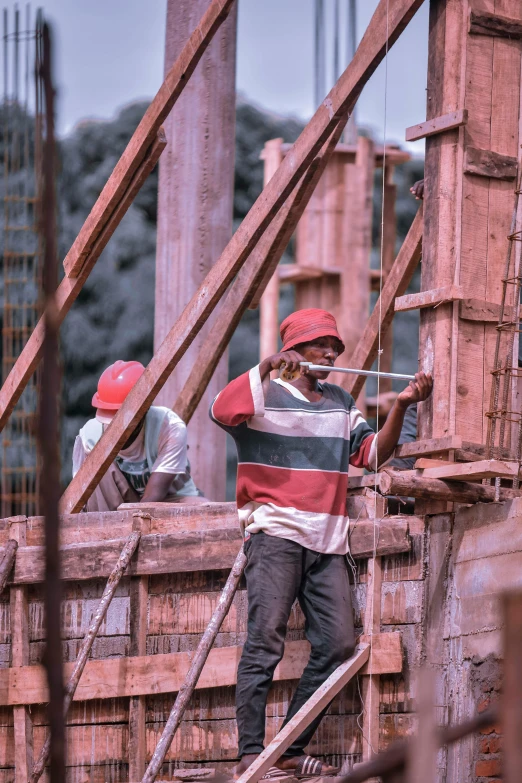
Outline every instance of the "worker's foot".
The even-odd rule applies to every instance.
[[[329,776],[336,776],[340,769],[329,765],[327,763],[308,755],[298,756],[279,759],[276,766],[283,771],[287,772],[298,779],[304,779]]]
[[[260,780],[267,781],[276,781],[279,783],[288,780],[293,776],[293,772],[284,770],[278,766],[272,766],[263,776]],[[234,780],[239,779],[252,763],[258,758],[259,754],[246,754],[240,761],[232,771]]]

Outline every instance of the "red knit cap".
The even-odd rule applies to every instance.
[[[303,343],[310,342],[320,337],[332,336],[337,338],[343,347],[341,353],[346,349],[338,332],[336,322],[332,314],[324,310],[311,308],[297,311],[285,318],[280,327],[280,333],[284,351],[288,350],[298,344]]]

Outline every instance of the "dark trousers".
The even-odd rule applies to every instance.
[[[346,558],[340,555],[326,555],[309,550],[294,542],[259,532],[245,542],[247,561],[245,570],[248,600],[248,636],[238,668],[236,698],[240,756],[261,752],[264,747],[266,703],[275,668],[283,656],[288,619],[296,597],[306,617],[305,634],[311,645],[311,655],[291,702],[285,723],[291,719],[308,699],[338,666],[352,655],[355,647],[353,615]],[[324,711],[285,752],[285,757],[301,755],[323,717]]]

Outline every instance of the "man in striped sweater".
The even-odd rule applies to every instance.
[[[349,465],[374,470],[391,456],[399,437],[406,407],[427,398],[432,389],[432,378],[420,372],[400,395],[377,438],[358,410],[352,397],[340,387],[326,382],[330,369],[345,348],[332,315],[324,310],[310,309],[295,312],[281,323],[282,350],[230,383],[215,399],[210,413],[212,420],[232,435],[238,450],[237,503],[247,559],[248,633],[238,670],[236,695],[240,762],[235,771],[239,776],[264,748],[266,702],[275,669],[283,654],[287,623],[294,601],[298,599],[306,619],[306,634],[311,646],[311,655],[292,700],[285,722],[289,721],[339,664],[351,656],[356,645],[346,557],[349,547],[346,502]],[[321,719],[321,715],[294,743],[265,777],[269,779],[291,775],[302,778],[336,774],[336,769],[303,753]],[[285,365],[288,371],[301,370],[299,377],[291,383],[279,379],[270,381],[270,372]],[[300,361],[326,366],[324,372],[300,369]]]

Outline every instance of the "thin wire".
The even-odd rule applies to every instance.
[[[386,45],[384,63],[385,70],[384,87],[384,116],[383,139],[382,188],[381,221],[380,271],[379,282],[379,310],[378,339],[377,372],[380,372],[382,349],[381,345],[382,321],[382,286],[384,259],[384,226],[385,204],[385,178],[387,130],[387,101],[388,79],[389,23],[389,0],[386,1]],[[370,736],[368,743],[372,753],[376,752],[371,743],[373,713],[372,708],[373,680],[373,616],[372,616],[369,629],[370,643],[370,650],[369,699],[368,703],[369,717],[369,732]],[[377,552],[378,531],[381,521],[377,521],[377,475],[375,475],[374,499],[375,507],[373,526],[373,549],[372,558],[374,562],[372,577],[372,591],[375,578],[375,563]],[[379,466],[379,413],[380,377],[377,375],[376,448],[376,472]],[[373,615],[374,608],[372,596],[371,606]],[[368,593],[367,595],[367,607],[368,605]]]

